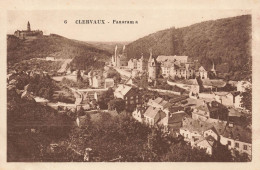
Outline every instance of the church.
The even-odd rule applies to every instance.
[[[44,35],[42,34],[44,33],[40,30],[31,30],[30,22],[28,20],[27,26],[27,30],[17,30],[14,32],[14,36],[15,36],[20,39],[36,38],[36,37]]]
[[[116,44],[115,51],[115,52],[113,56],[112,55],[111,64],[112,66],[117,67],[127,66],[128,64],[127,57],[125,49],[125,45],[124,44],[123,49],[121,55],[118,50],[117,46]]]

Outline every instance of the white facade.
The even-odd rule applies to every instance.
[[[97,78],[97,76],[93,76],[92,83],[92,87],[97,88],[99,88],[101,85],[101,79]]]
[[[239,81],[237,84],[237,91],[244,92],[245,92],[247,88],[251,88],[251,83],[247,81]]]
[[[132,114],[133,118],[139,122],[142,123],[143,121],[141,113],[141,111],[137,109],[136,108]]]
[[[235,139],[227,138],[221,135],[220,138],[220,143],[223,145],[228,145],[229,150],[230,149],[234,149],[237,150],[241,153],[248,153],[246,154],[251,155],[252,151],[252,144],[239,141],[233,140]]]

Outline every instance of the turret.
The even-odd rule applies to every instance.
[[[30,24],[28,20],[27,27],[27,31],[31,31]]]

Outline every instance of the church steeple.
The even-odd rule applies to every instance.
[[[27,31],[31,31],[30,24],[28,20],[27,27]]]

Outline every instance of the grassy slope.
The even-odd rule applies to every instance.
[[[9,36],[7,42],[7,57],[8,63],[13,63],[21,61],[26,59],[37,58],[44,58],[48,56],[53,57],[62,58],[64,59],[78,57],[82,58],[92,56],[90,57],[95,57],[98,59],[105,60],[109,58],[111,54],[107,51],[93,47],[93,46],[86,43],[74,40],[69,39],[56,35],[49,36],[45,36],[32,40],[21,40],[13,36]]]

